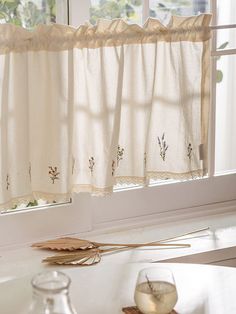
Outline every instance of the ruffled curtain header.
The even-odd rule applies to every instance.
[[[95,26],[83,25],[76,29],[68,26],[56,25],[47,26],[41,25],[31,32],[12,25],[0,25],[0,207],[9,208],[22,202],[28,202],[40,198],[50,201],[65,201],[75,192],[87,192],[97,195],[104,195],[111,192],[117,183],[135,183],[146,185],[151,178],[160,179],[188,179],[197,178],[207,174],[208,154],[208,129],[210,58],[209,47],[210,31],[209,26],[211,15],[205,14],[186,18],[173,16],[168,26],[162,25],[158,20],[149,19],[143,27],[128,24],[122,20],[101,21]]]
[[[172,42],[179,41],[191,41],[196,42],[208,40],[211,36],[211,32],[208,26],[211,19],[211,14],[203,14],[203,15],[188,17],[172,16],[168,26],[164,26],[158,19],[149,18],[143,27],[136,24],[129,24],[122,19],[108,20],[101,19],[95,26],[88,24],[82,25],[77,29],[70,26],[57,24],[49,25],[38,25],[34,31],[29,31],[23,28],[10,24],[3,24],[0,28],[0,53],[46,50],[47,51],[60,51],[75,48],[96,48],[104,46],[115,46],[124,44],[147,43],[154,43],[157,41],[168,41]]]

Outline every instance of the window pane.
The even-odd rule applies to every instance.
[[[200,13],[204,13],[209,11],[209,5],[208,0],[150,0],[150,16],[158,18],[163,22],[161,23],[166,24],[170,14],[187,16],[196,15]]]
[[[24,203],[17,205],[15,205],[11,208],[0,211],[0,213],[3,213],[16,211],[20,211],[34,207],[35,209],[35,207],[44,206],[48,205],[46,201],[39,199],[41,200],[35,200],[28,203]]]
[[[221,30],[217,30],[217,49],[221,50],[228,49],[235,49],[236,47],[236,29],[225,29]]]
[[[10,23],[21,26],[28,29],[32,29],[38,24],[47,24],[51,23],[56,22],[56,0],[6,0],[0,2],[0,23]]]
[[[218,24],[235,24],[236,22],[236,1],[234,0],[218,0],[217,3],[217,20]]]
[[[0,210],[0,214],[12,212],[17,212],[30,209],[30,210],[32,209],[47,208],[47,207],[60,204],[60,205],[72,203],[71,202],[70,198],[66,203],[58,203],[55,201],[51,202],[51,203],[46,201],[42,199],[37,199],[39,200],[34,200],[27,203],[23,203],[16,205],[12,206],[12,208],[11,208]]]
[[[217,79],[218,79],[216,95],[216,163],[216,172],[219,173],[230,171],[236,171],[236,91],[235,87],[236,73],[236,55],[232,55],[228,56],[222,56],[218,59],[217,64]]]
[[[123,18],[129,22],[141,24],[142,20],[142,0],[116,0],[118,1],[112,0],[91,0],[90,13],[90,23],[95,24],[99,18],[111,19],[116,18]]]

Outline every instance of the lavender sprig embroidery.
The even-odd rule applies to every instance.
[[[53,167],[51,166],[47,167],[49,168],[49,175],[52,181],[52,184],[56,183],[55,182],[55,180],[59,180],[60,179],[59,176],[60,172],[58,172],[58,170],[57,166]]]
[[[124,148],[121,148],[119,144],[118,146],[117,153],[117,168],[119,166],[119,162],[123,159],[124,152]]]
[[[164,162],[166,158],[166,152],[168,148],[168,144],[167,146],[165,139],[165,134],[164,132],[160,140],[159,135],[157,139],[158,139],[159,149],[160,147],[160,156]]]
[[[95,162],[94,157],[93,156],[89,158],[89,168],[92,176],[94,170]]]
[[[187,149],[187,156],[189,159],[190,161],[192,157],[192,153],[193,149],[191,143],[189,143]]]

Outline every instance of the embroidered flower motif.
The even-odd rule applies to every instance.
[[[9,190],[10,183],[10,179],[9,174],[7,174],[6,179],[6,189]]]
[[[89,160],[89,168],[92,176],[94,168],[95,164],[94,157],[90,157]]]
[[[59,176],[60,172],[58,172],[58,168],[55,166],[56,167],[49,166],[48,168],[50,169],[49,172],[50,177],[52,181],[52,184],[56,183],[55,182],[55,180],[59,180],[60,179]]]
[[[119,166],[119,162],[123,159],[124,152],[124,148],[121,148],[119,144],[118,146],[117,153],[117,168]]]
[[[72,161],[72,175],[73,175],[75,167],[75,158],[73,158]]]
[[[166,152],[168,148],[168,147],[165,140],[165,134],[164,132],[160,140],[159,135],[158,138],[158,142],[160,150],[160,156],[164,162],[166,157]]]
[[[114,176],[115,172],[115,160],[112,160],[112,176]]]
[[[31,181],[31,163],[29,163],[29,173],[30,183]]]
[[[191,143],[189,143],[187,149],[187,156],[189,159],[190,161],[192,157],[192,149],[193,151]]]
[[[147,160],[147,154],[148,153],[144,152],[144,167],[146,170]]]

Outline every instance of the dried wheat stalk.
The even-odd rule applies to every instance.
[[[88,249],[109,246],[125,247],[134,248],[142,246],[162,246],[189,247],[189,244],[177,243],[174,244],[170,243],[165,243],[171,240],[175,240],[184,236],[195,234],[204,231],[209,230],[209,227],[200,229],[170,238],[164,239],[158,241],[154,241],[146,243],[139,243],[135,244],[127,243],[101,243],[82,239],[69,237],[64,237],[60,238],[32,244],[32,247],[44,249],[56,250],[60,251],[61,250],[69,251],[80,250],[86,250]]]
[[[95,264],[100,262],[102,255],[113,252],[120,252],[129,249],[147,246],[175,247],[190,247],[190,244],[163,243],[165,241],[173,240],[184,236],[204,231],[210,228],[204,228],[191,232],[180,235],[176,237],[165,239],[167,240],[161,240],[162,243],[159,242],[154,242],[134,244],[126,243],[121,244],[117,243],[102,243],[79,239],[66,237],[33,244],[32,246],[37,248],[54,250],[59,251],[64,251],[64,252],[44,259],[43,262],[52,264],[67,265],[76,265],[87,266]],[[111,247],[107,249],[100,249],[105,246]]]
[[[32,247],[43,249],[47,249],[61,251],[87,250],[88,249],[110,246],[122,247],[135,248],[143,246],[159,246],[164,247],[162,246],[169,247],[190,247],[190,245],[189,244],[179,243],[173,243],[175,244],[169,243],[161,243],[157,242],[141,243],[134,244],[128,243],[104,243],[94,242],[77,238],[65,237],[64,238],[60,238],[32,244]]]
[[[67,265],[72,265],[89,266],[98,263],[101,259],[101,255],[105,254],[110,253],[120,252],[129,249],[131,249],[144,246],[143,245],[144,244],[138,245],[134,247],[126,247],[128,246],[120,247],[114,247],[106,249],[103,249],[95,248],[84,250],[76,250],[72,252],[64,251],[63,253],[59,253],[56,255],[45,258],[43,261],[44,262],[52,264]],[[169,244],[173,246],[175,244]],[[186,247],[186,245],[183,246]]]

